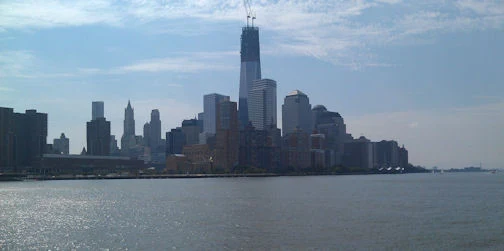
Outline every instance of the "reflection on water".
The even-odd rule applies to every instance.
[[[485,249],[504,250],[504,218],[502,212],[504,205],[504,174],[449,174],[441,175],[419,174],[415,175],[324,176],[300,177],[137,180],[52,181],[42,182],[0,182],[0,248],[31,249],[127,249],[160,250],[186,248],[197,249],[300,249],[311,248],[334,249],[469,249]]]

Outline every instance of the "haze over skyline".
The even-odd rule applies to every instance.
[[[504,167],[504,158],[501,153],[504,148],[504,72],[501,67],[504,63],[504,3],[500,1],[432,1],[408,2],[397,0],[373,1],[252,1],[257,17],[255,23],[260,29],[262,77],[277,80],[278,112],[286,94],[297,88],[309,96],[311,105],[324,104],[329,110],[341,113],[354,138],[363,135],[372,140],[392,139],[407,146],[411,163],[428,167],[455,168],[482,163],[486,168]],[[193,118],[203,110],[203,94],[216,93],[230,96],[232,101],[238,101],[241,28],[246,22],[242,1],[92,1],[46,1],[34,2],[8,1],[0,3],[0,106],[13,107],[18,113],[32,108],[48,114],[49,143],[63,132],[70,138],[70,153],[79,153],[86,144],[86,121],[91,120],[91,101],[105,101],[105,118],[111,121],[113,134],[119,139],[123,133],[124,110],[129,100],[135,110],[136,134],[140,135],[143,124],[150,120],[151,109],[160,109],[163,133],[179,125],[183,119]],[[281,125],[280,111],[277,123]]]

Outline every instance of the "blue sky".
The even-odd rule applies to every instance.
[[[278,107],[289,90],[299,89],[308,94],[312,105],[323,104],[330,110],[340,112],[345,119],[348,131],[356,137],[363,135],[373,140],[393,139],[409,148],[411,163],[446,168],[479,165],[480,160],[485,167],[504,167],[504,84],[504,1],[404,1],[396,0],[352,1],[268,1],[252,1],[252,6],[257,16],[256,23],[260,28],[261,56],[263,76],[278,81]],[[149,119],[150,109],[160,109],[163,132],[179,125],[182,119],[192,118],[201,111],[203,95],[214,92],[230,95],[233,100],[237,100],[239,81],[239,36],[246,19],[242,1],[104,1],[100,0],[78,1],[0,1],[0,106],[13,107],[18,112],[33,108],[49,114],[49,142],[63,132],[70,138],[71,152],[78,153],[85,144],[85,122],[91,118],[91,100],[105,101],[105,115],[112,123],[112,132],[118,139],[122,134],[124,108],[130,98],[135,111],[137,135]]]

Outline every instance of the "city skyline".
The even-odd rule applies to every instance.
[[[356,138],[363,135],[372,140],[396,140],[409,148],[411,163],[445,168],[475,165],[482,161],[485,166],[503,167],[504,161],[499,154],[504,142],[502,134],[504,108],[501,66],[503,58],[503,34],[496,32],[503,27],[503,7],[496,2],[459,1],[436,8],[397,1],[371,1],[310,6],[294,1],[290,7],[283,3],[264,3],[254,6],[259,14],[256,23],[261,28],[261,37],[263,77],[278,81],[277,97],[281,101],[289,91],[299,89],[308,95],[313,106],[321,104],[344,116],[349,132]],[[64,8],[91,15],[55,16],[57,22],[50,22],[40,11],[28,12],[33,6],[13,2],[0,4],[7,14],[0,22],[0,106],[12,107],[19,112],[32,108],[49,115],[49,141],[64,133],[70,138],[71,153],[79,153],[85,143],[85,122],[89,120],[89,101],[98,100],[106,102],[105,117],[112,122],[112,135],[122,136],[123,109],[130,98],[136,111],[136,128],[142,128],[152,109],[160,109],[163,134],[202,111],[201,96],[213,92],[231,96],[231,100],[238,101],[239,71],[237,67],[240,29],[244,24],[244,15],[239,2],[221,8],[226,17],[219,19],[199,14],[210,8],[210,13],[217,12],[217,5],[192,5],[194,10],[188,13],[188,31],[165,31],[160,33],[146,29],[179,28],[182,17],[157,16],[160,6],[140,6],[146,9],[153,8],[151,19],[142,24],[134,18],[114,19],[120,12],[111,11],[106,2],[94,9],[85,4],[71,5],[51,2],[52,9]],[[89,44],[71,42],[85,33],[92,38],[104,37]],[[404,8],[406,13],[394,16],[395,20],[380,21],[385,14]],[[33,15],[35,22],[25,22],[23,10]],[[327,15],[336,14],[325,23],[322,7],[329,9]],[[213,40],[212,30],[222,31],[221,38]],[[348,37],[333,37],[327,33],[339,31]],[[120,25],[129,21],[136,25],[132,29]],[[193,42],[194,38],[205,40],[204,46]],[[189,8],[178,5],[174,8],[187,12]],[[103,10],[110,10],[109,15],[98,16]],[[284,7],[288,14],[274,12]],[[344,21],[355,21],[355,27]],[[201,20],[206,26],[198,29]],[[29,41],[40,41],[39,46]],[[139,39],[143,33],[148,39]],[[103,52],[109,59],[99,56]],[[15,14],[6,11],[16,9]],[[370,25],[374,21],[381,25]],[[139,44],[135,48],[130,42]],[[147,15],[140,12],[133,15]],[[382,39],[389,34],[389,40]],[[67,55],[70,50],[76,54]]]

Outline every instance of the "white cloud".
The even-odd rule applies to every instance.
[[[478,1],[474,0],[444,1],[427,0],[423,1],[379,0],[343,1],[325,0],[319,1],[281,0],[279,1],[253,1],[252,7],[257,15],[257,24],[263,29],[274,32],[272,44],[262,44],[266,50],[284,54],[306,55],[337,64],[345,65],[356,68],[388,65],[392,62],[383,62],[373,57],[373,53],[367,49],[377,45],[396,43],[410,39],[424,41],[438,33],[455,32],[479,29],[498,29],[504,26],[504,4],[498,0]],[[102,24],[119,27],[142,27],[142,30],[151,31],[153,26],[161,32],[168,32],[193,35],[227,28],[225,22],[234,24],[245,20],[245,11],[240,0],[224,1],[220,0],[212,1],[188,0],[176,1],[149,1],[135,0],[115,2],[102,0],[80,1],[64,1],[51,0],[30,2],[18,1],[7,1],[0,4],[0,29],[6,30],[19,29],[31,29]],[[142,69],[176,69],[169,60],[141,66],[130,67],[129,70]],[[379,17],[367,21],[370,10]]]
[[[238,68],[232,64],[221,63],[223,58],[230,56],[234,56],[238,53],[232,51],[230,52],[227,51],[223,52],[205,52],[183,53],[179,53],[184,55],[182,56],[177,55],[173,57],[159,58],[143,60],[124,66],[119,67],[109,71],[114,74],[118,74],[130,72],[165,72],[163,71],[186,73],[197,72],[207,70],[220,71],[234,70]]]
[[[446,168],[462,167],[482,162],[489,168],[504,168],[504,157],[500,153],[504,146],[504,135],[501,130],[504,126],[504,102],[498,102],[479,106],[428,111],[416,111],[370,114],[359,116],[345,116],[347,127],[355,135],[363,134],[372,140],[393,139],[404,145],[409,151],[410,162],[416,164]]]

